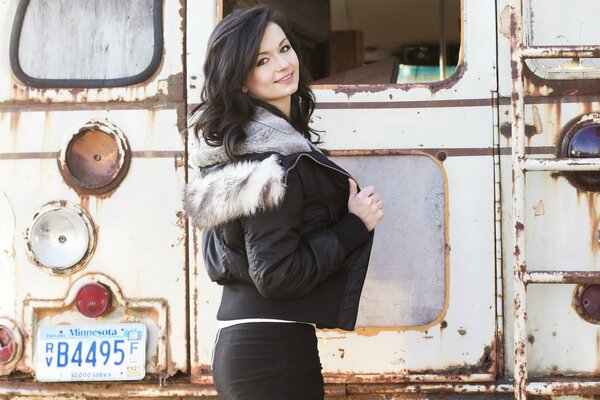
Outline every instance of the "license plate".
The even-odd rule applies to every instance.
[[[43,326],[39,328],[37,338],[35,354],[36,358],[36,380],[46,382],[69,381],[102,381],[125,380],[141,380],[145,375],[147,329],[143,323],[116,323],[112,324],[84,325]]]

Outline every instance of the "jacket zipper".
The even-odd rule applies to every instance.
[[[291,171],[297,164],[302,157],[307,157],[314,161],[316,163],[339,173],[351,179],[355,179],[352,176],[341,170],[331,166],[323,163],[319,161],[313,157],[307,154],[300,154],[296,159],[292,165],[286,170],[286,174],[285,178],[284,183],[287,183],[287,178],[289,171]]]

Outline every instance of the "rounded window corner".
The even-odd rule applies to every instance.
[[[71,89],[75,88],[82,89],[94,89],[123,87],[137,85],[147,81],[154,76],[161,66],[164,53],[163,26],[163,0],[152,0],[153,48],[152,55],[147,65],[139,72],[133,75],[116,78],[100,79],[87,79],[74,78],[70,79],[60,78],[41,78],[33,76],[24,70],[20,59],[19,52],[23,27],[27,10],[32,0],[22,0],[17,7],[11,33],[9,48],[10,67],[15,77],[25,86],[43,89]]]

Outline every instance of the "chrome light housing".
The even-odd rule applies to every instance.
[[[95,233],[93,224],[86,212],[76,205],[65,202],[53,202],[46,205],[35,215],[30,227],[27,232],[27,243],[30,256],[37,265],[50,269],[55,273],[61,273],[72,272],[84,266],[91,256],[95,247]]]

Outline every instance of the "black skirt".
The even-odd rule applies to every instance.
[[[213,370],[213,378],[220,400],[322,400],[324,396],[324,387],[315,329],[312,325],[300,323],[257,322],[239,324],[223,328],[219,331],[214,349]]]

